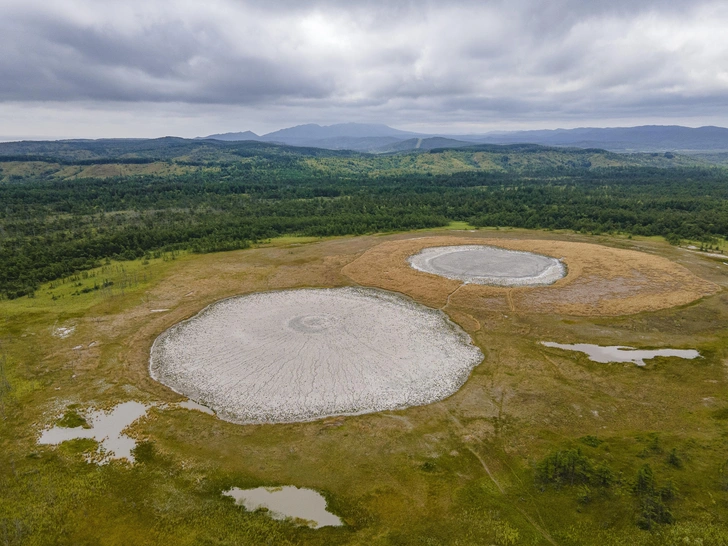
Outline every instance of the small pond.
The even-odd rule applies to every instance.
[[[202,412],[211,415],[215,415],[214,411],[209,408],[208,407],[191,400],[187,400],[176,404],[180,407],[190,410],[194,410]]]
[[[267,508],[271,517],[279,520],[290,518],[301,520],[311,527],[316,528],[327,526],[342,526],[343,524],[339,517],[327,511],[325,498],[319,493],[314,490],[290,486],[272,488],[260,487],[253,489],[246,489],[232,488],[222,494],[234,498],[237,504],[244,506],[246,510],[251,511],[261,508]]]
[[[642,350],[624,346],[601,346],[590,344],[562,344],[551,342],[542,342],[542,345],[553,348],[558,348],[564,350],[581,352],[587,354],[590,360],[600,363],[633,363],[639,366],[645,366],[645,361],[657,357],[675,357],[687,359],[694,359],[700,357],[700,353],[695,350],[661,349],[651,350]]]
[[[100,411],[94,411],[85,417],[90,428],[81,427],[68,428],[57,426],[44,430],[37,443],[45,445],[57,445],[65,441],[84,438],[96,440],[99,444],[101,458],[100,463],[104,464],[111,459],[125,459],[134,462],[132,451],[136,446],[136,440],[124,434],[124,429],[146,414],[148,406],[139,402],[129,401],[118,405],[108,412]]]

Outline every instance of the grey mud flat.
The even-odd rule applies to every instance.
[[[260,293],[226,299],[211,305],[192,318],[174,326],[159,336],[153,345],[150,358],[150,372],[153,378],[180,393],[212,409],[220,418],[237,423],[272,423],[309,421],[336,415],[353,415],[423,405],[444,399],[458,390],[467,379],[472,369],[482,361],[483,355],[465,332],[440,311],[425,307],[401,296],[375,289],[339,288],[335,289],[305,289]]]
[[[416,270],[445,277],[450,279],[459,280],[467,284],[480,284],[502,286],[540,286],[549,285],[564,277],[566,273],[566,266],[558,259],[534,253],[510,250],[484,245],[459,245],[426,248],[409,258],[410,265]]]

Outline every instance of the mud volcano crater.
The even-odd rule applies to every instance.
[[[291,422],[308,421],[330,416],[360,414],[426,404],[443,399],[457,391],[483,356],[466,333],[439,311],[425,307],[401,296],[375,289],[341,288],[337,289],[304,289],[262,293],[231,298],[212,304],[193,318],[175,325],[157,338],[151,350],[150,371],[153,378],[196,401],[211,407],[221,418],[238,423]]]
[[[542,286],[552,284],[566,275],[566,268],[563,263],[555,258],[529,252],[517,251],[482,245],[462,245],[460,246],[445,246],[425,248],[409,258],[410,266],[420,271],[462,281],[468,284],[483,284],[501,286]]]

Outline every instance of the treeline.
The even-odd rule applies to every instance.
[[[103,258],[134,259],[158,250],[188,249],[197,253],[244,248],[257,241],[285,234],[325,236],[438,227],[453,221],[466,221],[477,226],[505,226],[538,229],[565,229],[593,233],[617,232],[699,240],[728,236],[728,188],[725,171],[714,169],[594,168],[551,168],[522,172],[468,172],[449,175],[404,174],[380,176],[280,175],[285,159],[265,169],[238,162],[214,172],[200,172],[174,177],[152,176],[64,181],[27,181],[0,185],[0,297],[13,298],[33,293],[41,283],[96,266]]]
[[[34,162],[55,163],[63,165],[72,165],[85,166],[101,164],[148,164],[160,161],[160,159],[139,157],[123,158],[74,159],[56,158],[51,156],[37,155],[9,155],[7,156],[0,156],[0,163],[17,162]]]

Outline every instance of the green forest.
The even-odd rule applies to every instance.
[[[728,170],[675,154],[616,154],[595,150],[559,149],[531,145],[491,146],[378,156],[254,143],[223,144],[174,140],[170,142],[111,141],[105,146],[97,142],[13,144],[0,146],[0,290],[0,298],[31,297],[40,284],[98,266],[105,259],[133,259],[173,250],[208,252],[245,248],[256,242],[282,235],[327,236],[431,228],[462,220],[474,226],[573,230],[579,232],[663,236],[675,244],[681,239],[710,242],[728,235]],[[113,174],[122,165],[147,166],[162,162],[178,172]],[[63,169],[91,166],[112,166],[104,176],[80,176]]]

